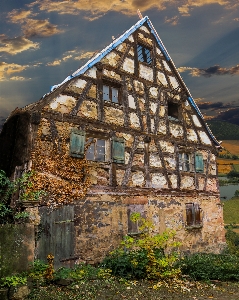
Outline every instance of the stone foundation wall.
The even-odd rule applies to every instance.
[[[186,193],[176,193],[178,194],[160,192],[162,193],[157,194],[137,196],[138,195],[109,195],[105,194],[89,195],[84,203],[75,205],[75,236],[76,242],[75,251],[75,255],[79,257],[79,261],[98,262],[110,251],[117,247],[123,236],[128,233],[129,212],[138,211],[143,215],[152,220],[155,226],[155,232],[161,233],[167,229],[172,229],[177,231],[176,240],[182,242],[181,251],[188,253],[199,252],[207,252],[220,253],[225,247],[225,236],[222,207],[218,195],[195,194],[189,195]],[[202,226],[196,227],[186,227],[186,203],[192,203],[192,202],[200,205],[203,214],[202,219]]]

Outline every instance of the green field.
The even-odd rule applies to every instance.
[[[224,223],[227,224],[239,224],[239,198],[237,197],[236,199],[236,197],[229,200],[223,201],[222,200],[223,205]]]

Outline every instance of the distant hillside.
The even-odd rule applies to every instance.
[[[208,119],[207,123],[213,134],[216,138],[218,140],[239,140],[239,126],[237,125],[222,121],[209,121]]]

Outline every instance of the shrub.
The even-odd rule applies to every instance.
[[[174,277],[181,273],[179,268],[175,267],[175,263],[178,259],[178,251],[171,251],[180,245],[180,243],[174,242],[173,239],[176,233],[172,231],[165,231],[162,235],[153,233],[154,227],[151,222],[143,218],[138,214],[132,214],[131,219],[133,221],[139,221],[141,234],[137,236],[125,236],[118,249],[110,253],[102,262],[102,266],[112,270],[112,274],[129,279],[130,278],[142,279],[146,278],[151,279],[156,279]]]
[[[1,279],[1,286],[8,287],[12,286],[14,287],[18,285],[25,284],[27,283],[27,278],[25,276],[19,275],[14,275],[12,276],[8,276]]]
[[[192,279],[197,280],[220,280],[224,281],[233,280],[239,280],[239,259],[237,256],[228,254],[215,254],[197,253],[199,254],[194,254],[187,256],[180,260],[178,266],[181,270],[182,274],[189,275]]]

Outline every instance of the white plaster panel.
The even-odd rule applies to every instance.
[[[150,108],[153,113],[156,113],[157,105],[156,103],[152,102],[150,104]]]
[[[173,169],[177,168],[176,167],[176,162],[175,158],[169,157],[164,157],[164,161],[165,161],[166,168]]]
[[[159,155],[157,154],[151,153],[149,159],[149,163],[151,167],[162,167],[161,161]]]
[[[158,133],[165,134],[166,134],[167,129],[166,131],[166,125],[164,120],[163,120],[159,122],[158,127]]]
[[[141,33],[139,33],[139,38],[143,41],[144,41],[149,44],[152,45],[152,40],[146,37]]]
[[[134,60],[131,59],[126,57],[125,59],[122,67],[123,69],[124,70],[129,73],[133,74],[134,72]]]
[[[176,78],[172,76],[169,76],[169,79],[171,84],[174,89],[175,89],[179,86],[178,82]]]
[[[93,78],[96,78],[96,74],[97,68],[95,67],[93,67],[89,69],[85,72],[85,75]]]
[[[135,109],[136,109],[135,101],[133,96],[131,95],[129,95],[128,98],[129,107]]]
[[[164,59],[163,61],[162,61],[164,66],[167,71],[171,71],[171,70],[168,64]]]
[[[134,80],[134,85],[135,91],[138,93],[142,93],[140,94],[144,93],[144,87],[143,83],[137,80]]]
[[[192,115],[193,123],[194,121],[195,126],[199,127],[203,127],[202,126],[197,116],[196,115]]]
[[[193,142],[197,142],[198,139],[196,133],[193,129],[189,128],[188,130],[187,128],[187,139]]]
[[[128,37],[129,41],[134,42],[134,37],[131,35]]]
[[[155,188],[168,188],[167,180],[166,179],[164,175],[160,173],[152,173],[152,187]]]
[[[164,117],[165,113],[165,106],[160,105],[162,106],[160,106],[159,115],[160,117]]]
[[[76,103],[76,99],[73,97],[65,95],[60,95],[54,99],[53,102],[50,103],[50,108],[54,110],[56,110],[62,113],[69,113],[75,105]]]
[[[181,125],[175,124],[169,124],[170,132],[173,135],[171,136],[178,137],[183,137],[183,127]]]
[[[108,60],[108,63],[113,66],[116,66],[119,59],[120,58],[119,55],[115,54],[117,53],[111,52],[105,56],[102,60]]]
[[[171,174],[170,176],[169,174],[169,179],[171,183],[173,189],[176,189],[177,187],[177,175],[175,174]]]
[[[144,182],[144,173],[141,171],[133,173],[132,178],[132,182],[134,186],[142,186]]]
[[[159,141],[162,152],[174,153],[174,145],[172,143],[165,141]]]
[[[202,143],[204,144],[211,145],[211,142],[208,136],[205,132],[201,131],[199,131],[199,135]]]
[[[109,77],[116,78],[114,79],[121,80],[121,76],[113,71],[107,70],[108,69],[103,69],[103,74]]]
[[[142,64],[140,64],[139,67],[139,75],[140,77],[145,79],[149,81],[153,81],[153,69]]]
[[[163,53],[161,51],[157,46],[156,51],[158,55],[159,53],[159,55]]]
[[[165,86],[167,86],[167,81],[165,76],[162,72],[158,72],[157,77],[160,82]]]
[[[182,176],[181,179],[181,188],[184,189],[190,189],[190,190],[195,188],[194,183],[194,178],[192,177],[186,176]]]
[[[130,120],[132,127],[136,128],[140,128],[140,124],[139,119],[136,113],[130,113]]]
[[[147,27],[143,26],[142,26],[139,28],[147,33],[150,33]]]
[[[87,82],[86,81],[82,79],[78,79],[75,83],[74,81],[74,86],[75,86],[82,89],[85,87]]]
[[[131,155],[127,152],[125,152],[125,164],[128,164],[130,156]]]
[[[155,98],[157,98],[158,94],[158,91],[156,87],[151,87],[149,90],[151,96]]]

